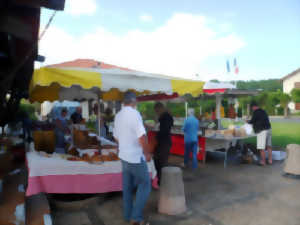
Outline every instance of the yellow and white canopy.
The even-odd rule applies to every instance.
[[[79,100],[97,99],[101,93],[101,99],[106,100],[121,100],[124,92],[128,90],[133,90],[139,95],[145,95],[161,93],[168,94],[176,93],[180,96],[187,94],[191,94],[193,96],[199,96],[202,92],[204,82],[199,81],[182,79],[173,77],[130,70],[124,70],[116,68],[111,69],[91,68],[59,67],[44,67],[34,71],[30,87],[30,101],[33,102],[53,101],[58,100]]]

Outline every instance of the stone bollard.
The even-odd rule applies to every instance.
[[[300,175],[300,145],[294,144],[289,144],[286,149],[287,153],[287,157],[285,161],[284,172],[288,174],[296,175]]]
[[[186,202],[185,197],[184,186],[181,169],[178,167],[164,167],[162,170],[162,174],[160,186],[159,204],[158,209],[159,213],[170,215],[177,215],[185,212],[186,210]]]

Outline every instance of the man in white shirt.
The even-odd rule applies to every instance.
[[[115,118],[113,135],[119,146],[119,157],[122,161],[123,191],[123,203],[125,220],[130,221],[135,225],[144,224],[143,219],[143,210],[149,196],[151,189],[151,184],[147,164],[146,162],[151,160],[151,156],[148,150],[146,135],[146,133],[140,113],[135,109],[136,105],[136,95],[132,92],[126,92],[124,95],[124,106],[121,111],[117,114]],[[133,200],[134,198],[133,193],[137,186],[136,199],[134,204]]]

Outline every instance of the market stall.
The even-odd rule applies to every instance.
[[[194,96],[198,96],[202,91],[203,82],[192,80],[188,80],[167,76],[140,72],[132,70],[91,68],[65,68],[64,67],[45,67],[35,71],[30,88],[30,98],[31,102],[73,100],[77,101],[94,99],[98,101],[115,100],[121,100],[125,91],[132,90],[136,92],[138,96],[163,93],[166,94],[176,94],[180,96],[188,93]],[[71,155],[72,146],[69,148],[68,155],[60,154],[55,154],[37,153],[34,148],[32,152],[27,153],[27,159],[29,174],[27,196],[41,192],[56,193],[98,193],[116,191],[120,191],[122,186],[121,173],[121,163],[113,149],[105,149],[101,146],[95,147],[93,149],[80,147],[76,143],[73,132],[72,144],[76,147],[75,155]],[[156,174],[152,160],[148,165],[149,172],[153,178]],[[77,153],[81,151],[96,150],[90,155],[86,153],[79,157]],[[100,118],[98,115],[98,121],[100,124]]]
[[[229,116],[235,119],[236,115],[237,109],[239,106],[238,100],[237,99],[238,97],[253,96],[257,95],[260,92],[256,90],[247,90],[237,89],[235,84],[227,83],[219,82],[221,83],[210,82],[206,82],[203,88],[203,95],[199,96],[199,100],[203,100],[211,98],[215,98],[216,100],[216,109],[215,111],[217,123],[217,128],[220,129],[222,128],[221,123],[221,105],[222,99],[227,98],[231,100],[231,104],[234,105],[234,111],[229,114],[234,114]]]
[[[235,147],[239,146],[242,150],[244,141],[245,140],[256,135],[244,127],[232,126],[228,129],[224,129],[221,124],[221,102],[223,98],[231,98],[236,104],[235,98],[243,96],[250,96],[257,95],[259,91],[247,90],[242,90],[236,89],[236,86],[230,83],[222,83],[206,82],[203,88],[203,93],[197,98],[201,101],[212,98],[216,98],[216,120],[206,121],[204,118],[200,123],[200,130],[198,133],[198,137],[199,149],[197,157],[205,162],[206,152],[213,152],[221,149],[225,149],[224,168],[227,164],[227,153],[231,146]],[[176,125],[171,131],[172,137],[172,143],[171,154],[184,156],[184,137],[181,125]],[[178,99],[175,101],[184,102],[186,100],[177,95],[153,95],[151,96],[144,96],[140,98],[140,101],[158,100],[171,100]],[[156,130],[154,129],[149,132],[149,136],[155,136]]]
[[[203,92],[204,94],[199,97],[200,100],[203,100],[211,98],[216,98],[216,126],[214,130],[209,130],[205,133],[206,139],[206,152],[213,152],[220,149],[225,149],[224,168],[227,164],[227,159],[228,151],[232,146],[235,147],[239,146],[242,151],[244,144],[244,140],[248,139],[255,136],[250,125],[245,125],[241,127],[240,126],[230,125],[228,129],[223,129],[221,122],[221,103],[223,98],[230,98],[235,107],[233,114],[236,114],[237,109],[239,105],[238,104],[237,97],[249,96],[253,96],[258,94],[259,92],[255,90],[245,90],[237,89],[235,85],[228,83],[218,83],[208,82],[204,85]],[[235,115],[230,117],[236,117]]]

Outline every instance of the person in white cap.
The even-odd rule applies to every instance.
[[[149,196],[151,189],[151,182],[146,161],[151,161],[151,155],[149,152],[146,136],[146,131],[143,124],[142,118],[139,112],[135,109],[136,105],[136,95],[132,92],[126,92],[124,96],[124,106],[115,118],[113,135],[119,146],[119,157],[122,162],[123,190],[123,211],[125,220],[134,225],[149,224],[144,221],[143,214],[143,210]],[[134,198],[133,194],[136,187],[137,188],[135,202],[133,202]]]

